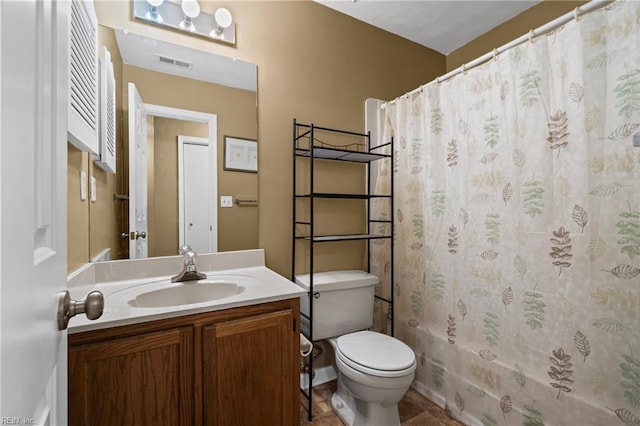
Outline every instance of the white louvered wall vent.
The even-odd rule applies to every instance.
[[[114,71],[110,53],[103,45],[100,52],[99,77],[99,155],[94,160],[98,166],[108,172],[116,173],[116,88]]]
[[[98,154],[98,49],[97,18],[92,0],[72,0],[69,39],[69,97],[68,120],[68,140],[79,149],[94,154]]]

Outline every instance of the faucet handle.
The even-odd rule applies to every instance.
[[[184,256],[184,264],[187,265],[194,265],[197,257],[197,253],[195,251],[194,252],[190,246],[185,244],[186,245],[181,246],[178,253]]]
[[[187,265],[195,265],[197,256],[198,256],[195,252],[191,251],[188,252],[183,254],[184,258],[184,264]]]

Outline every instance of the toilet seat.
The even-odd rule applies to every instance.
[[[399,340],[384,334],[368,331],[352,333],[338,337],[335,346],[336,354],[343,363],[357,371],[370,375],[380,377],[399,377],[413,373],[416,367],[415,355],[411,348]]]

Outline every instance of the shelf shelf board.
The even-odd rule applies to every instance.
[[[391,195],[387,195],[373,194],[369,195],[365,194],[358,194],[336,193],[323,193],[318,192],[311,194],[299,194],[295,196],[298,198],[311,198],[312,196],[315,198],[338,199],[347,199],[364,200],[372,198],[391,198]]]
[[[361,240],[366,240],[391,238],[391,236],[372,234],[350,234],[348,235],[330,235],[314,236],[313,239],[309,236],[300,237],[296,237],[296,239],[313,240],[313,242],[325,242],[338,241]]]
[[[365,163],[386,158],[391,158],[391,155],[365,152],[352,151],[334,148],[323,148],[313,147],[313,155],[314,159],[326,159],[353,162]],[[296,148],[296,155],[302,157],[311,158],[312,151],[307,148]]]

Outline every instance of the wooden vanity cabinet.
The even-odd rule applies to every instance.
[[[69,425],[235,425],[299,425],[299,300],[295,298],[276,302],[73,334],[69,334]]]

